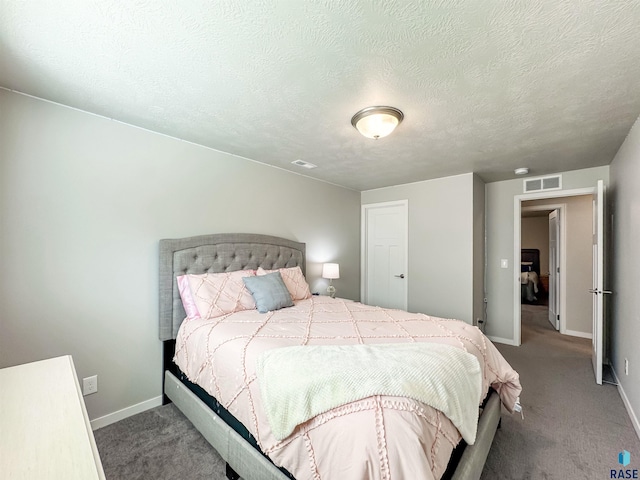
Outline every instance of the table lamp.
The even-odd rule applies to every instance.
[[[331,298],[335,298],[336,290],[332,284],[332,280],[340,278],[339,271],[339,264],[335,263],[323,263],[322,277],[329,280],[329,285],[327,289],[327,293]]]

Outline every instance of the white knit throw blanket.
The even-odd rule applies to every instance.
[[[463,350],[449,345],[429,343],[402,344],[302,346],[278,348],[266,351],[257,360],[257,377],[268,421],[276,439],[282,440],[292,433],[296,426],[320,414],[342,405],[375,395],[407,397],[424,403],[442,412],[451,420],[467,443],[471,445],[475,442],[482,386],[482,373],[477,357]]]

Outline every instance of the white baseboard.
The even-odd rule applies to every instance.
[[[563,334],[582,338],[591,339],[592,339],[592,334],[590,333],[581,332],[577,331],[569,330],[565,330],[564,332],[560,332]]]
[[[162,396],[156,397],[125,408],[90,421],[92,429],[93,431],[142,412],[158,406],[162,405]]]
[[[487,336],[488,339],[495,343],[507,344],[508,345],[517,346],[514,340],[513,339],[509,339],[488,335]]]
[[[633,426],[638,437],[640,438],[640,423],[632,407],[616,373],[612,365],[611,370],[613,374],[615,381],[617,384],[618,391],[623,401],[623,403],[630,417]]]

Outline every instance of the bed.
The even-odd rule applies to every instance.
[[[537,303],[541,287],[540,280],[540,253],[539,249],[521,249],[521,301],[524,303]]]
[[[305,274],[305,244],[277,237],[252,234],[218,234],[160,241],[160,337],[164,346],[164,393],[187,417],[227,462],[227,475],[229,479],[346,478],[443,478],[466,479],[479,478],[500,419],[501,399],[509,411],[513,409],[520,391],[518,376],[478,329],[457,321],[368,306],[347,300],[311,295],[275,312],[261,313],[252,308],[211,318],[193,319],[186,314],[176,278],[190,275],[194,278],[209,274],[263,269],[284,272],[298,268]],[[472,445],[464,441],[457,427],[439,410],[410,398],[374,394],[324,411],[277,435],[272,416],[265,415],[268,395],[259,387],[272,384],[258,377],[260,362],[274,352],[307,352],[316,349],[321,356],[329,349],[357,347],[380,350],[395,342],[408,348],[410,343],[421,349],[427,341],[485,359],[480,375],[482,402]],[[427,323],[437,333],[424,333]],[[203,351],[210,356],[203,360],[198,357]],[[225,385],[229,379],[238,383]],[[400,445],[396,438],[405,438]]]

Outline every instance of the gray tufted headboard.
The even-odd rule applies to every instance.
[[[175,339],[179,326],[186,316],[175,280],[176,276],[189,274],[215,273],[258,268],[270,269],[299,266],[305,274],[305,244],[273,236],[254,234],[218,234],[197,236],[180,239],[160,239],[159,294],[160,307],[159,318],[159,336],[162,341]]]

